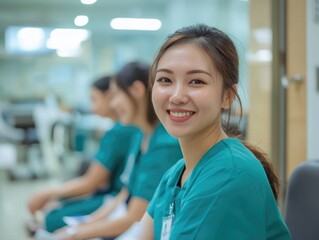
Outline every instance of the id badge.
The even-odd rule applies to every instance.
[[[171,215],[163,219],[162,226],[161,236],[161,240],[169,240],[172,226],[173,220],[173,215]]]
[[[173,203],[170,204],[169,214],[168,216],[163,218],[162,224],[161,239],[159,240],[169,240],[171,232],[173,222],[174,218],[174,208],[175,204]]]

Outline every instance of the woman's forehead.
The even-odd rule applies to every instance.
[[[186,43],[182,43],[172,46],[165,51],[160,58],[158,62],[156,72],[161,68],[167,68],[184,67],[196,69],[200,69],[208,71],[215,73],[216,71],[215,65],[213,60],[209,54],[201,47],[194,43],[190,42]]]

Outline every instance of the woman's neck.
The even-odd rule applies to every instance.
[[[118,120],[117,116],[115,115],[117,114],[113,114],[113,113],[107,116],[109,118],[114,122]]]
[[[156,125],[154,124],[152,124],[147,121],[142,121],[136,124],[140,129],[143,133],[146,136],[151,135],[154,130],[154,129]]]
[[[203,131],[195,136],[180,138],[179,141],[181,147],[185,162],[185,174],[186,176],[192,172],[192,171],[203,156],[206,152],[218,142],[223,139],[228,137],[227,136],[220,126],[216,128],[212,129],[209,131]]]
[[[134,125],[138,126],[142,131],[144,134],[145,135],[151,135],[156,125],[156,123],[150,123],[148,119],[146,100],[145,98],[145,101],[141,101],[138,108],[136,109]]]
[[[146,152],[148,148],[150,137],[153,132],[155,128],[155,124],[150,124],[148,121],[147,123],[141,124],[139,126],[143,133],[143,138],[142,142],[141,149],[142,152]]]

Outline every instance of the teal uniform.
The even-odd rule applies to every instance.
[[[137,128],[128,126],[123,126],[119,123],[115,123],[114,127],[105,133],[105,134],[101,140],[99,148],[95,156],[95,159],[93,163],[101,164],[105,169],[111,173],[110,183],[108,191],[110,194],[115,195],[119,192],[122,187],[120,177],[126,164],[127,155],[129,151],[132,137],[140,131]],[[47,214],[45,220],[45,226],[48,231],[52,232],[66,225],[62,218],[65,216],[74,216],[90,214],[103,204],[105,194],[97,194],[78,200],[67,200],[63,202],[61,207],[54,209]]]
[[[123,171],[126,164],[126,161],[129,150],[130,149],[131,141],[135,135],[141,133],[136,127],[126,126],[125,127],[118,123],[116,123],[114,127],[108,132],[104,136],[101,141],[100,147],[98,151],[95,156],[95,161],[103,166],[107,170],[111,173],[110,183],[108,191],[113,195],[116,195],[120,191],[122,187],[122,183],[120,177]]]
[[[265,172],[259,160],[238,140],[229,138],[219,142],[208,151],[198,163],[184,184],[182,188],[179,187],[179,182],[185,167],[184,159],[180,161],[165,174],[147,210],[154,221],[154,232],[155,240],[165,239],[176,240],[227,240],[252,239],[290,240],[290,234],[280,214]]]
[[[122,179],[128,190],[131,197],[135,197],[150,201],[164,173],[178,161],[183,157],[177,139],[169,135],[161,124],[158,124],[150,137],[148,148],[145,152],[141,152],[141,147],[143,136],[142,134],[136,134],[132,141],[133,143],[130,153],[127,168],[122,177]]]

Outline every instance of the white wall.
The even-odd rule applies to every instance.
[[[319,77],[316,72],[316,68],[319,68],[319,0],[307,0],[307,159],[311,160],[315,159],[319,159],[319,93],[316,79]]]

